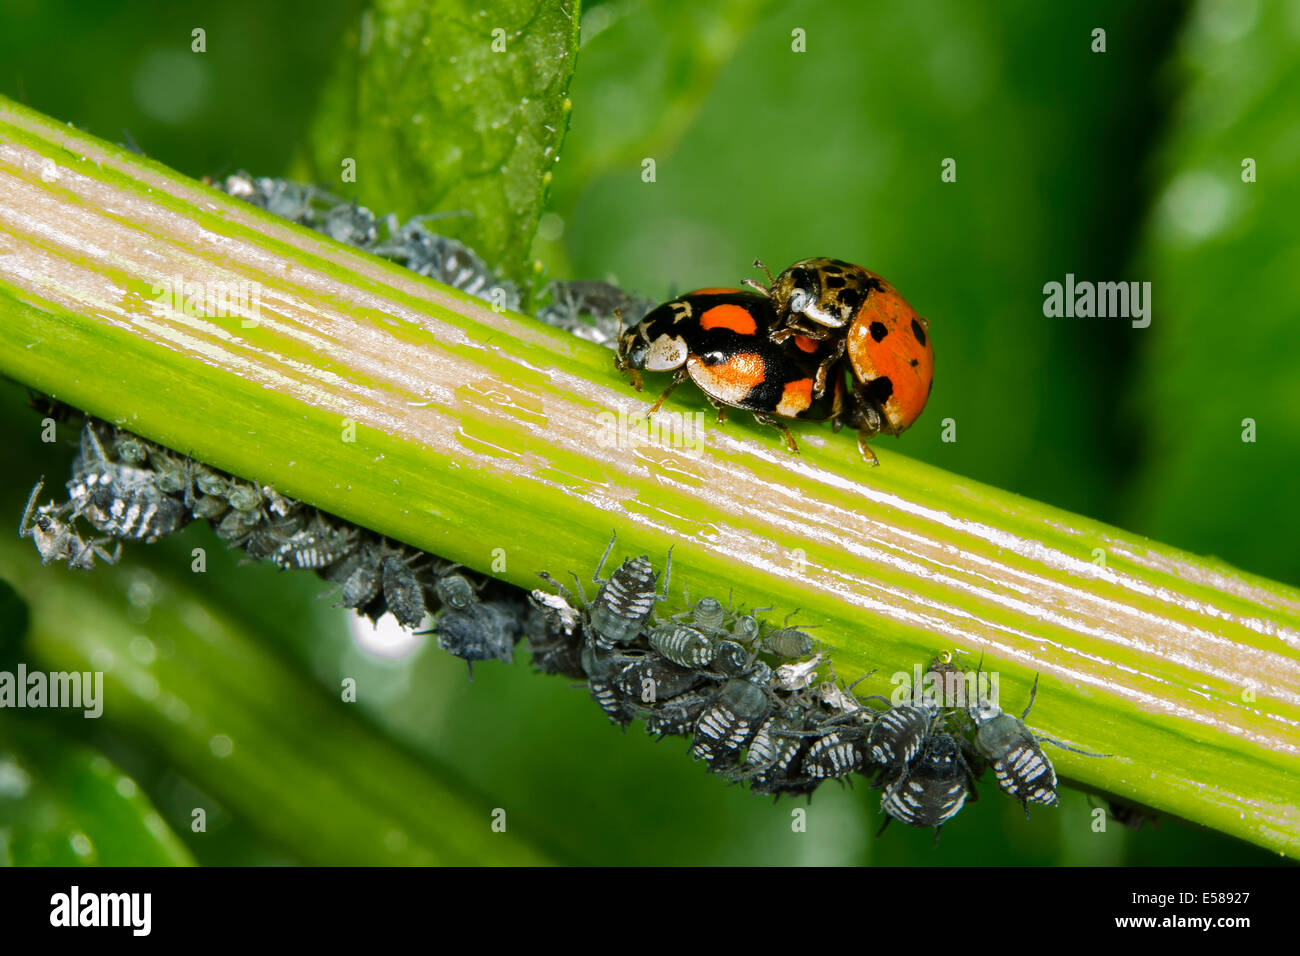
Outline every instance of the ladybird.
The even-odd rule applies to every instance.
[[[837,419],[837,426],[846,424],[858,430],[859,449],[868,462],[877,463],[866,442],[880,432],[899,435],[916,421],[926,405],[933,379],[933,351],[926,320],[882,277],[854,264],[832,258],[813,258],[797,261],[774,279],[760,261],[754,263],[768,275],[769,287],[748,279],[744,283],[771,299],[779,320],[769,335],[778,344],[792,337],[810,339],[826,346],[815,379],[813,396],[820,397],[830,385],[838,362],[846,353],[853,383],[846,414]]]
[[[831,388],[815,394],[815,380],[828,352],[838,345],[795,334],[772,340],[779,320],[770,297],[737,289],[702,289],[654,308],[635,326],[620,335],[616,363],[640,391],[642,371],[674,373],[674,379],[650,409],[655,412],[675,386],[690,377],[719,411],[719,421],[725,421],[725,407],[736,407],[754,413],[756,419],[781,431],[791,452],[799,448],[782,419],[813,421],[837,420],[846,413],[844,377]]]

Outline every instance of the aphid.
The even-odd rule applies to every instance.
[[[557,632],[567,637],[575,635],[581,622],[580,612],[571,604],[571,595],[564,586],[555,581],[545,572],[539,572],[539,576],[556,587],[559,593],[555,595],[537,588],[530,593],[531,601],[554,625]]]
[[[326,568],[317,570],[319,574],[340,587],[340,606],[357,609],[368,605],[380,592],[382,585],[381,559],[376,546],[371,541],[365,541],[342,558]]]
[[[1038,682],[1036,675],[1028,704],[1020,719],[1002,712],[996,704],[983,698],[971,705],[968,712],[976,727],[975,748],[994,770],[999,788],[1005,794],[1021,801],[1027,818],[1029,802],[1054,807],[1057,803],[1057,778],[1051,762],[1039,744],[1039,738],[1064,749],[1090,756],[1110,756],[1076,749],[1046,737],[1036,738],[1024,723],[1033,705]]]
[[[705,668],[713,661],[715,654],[715,643],[700,632],[689,627],[669,624],[654,628],[649,635],[650,646],[670,661],[687,668]]]
[[[697,723],[691,754],[716,766],[726,765],[749,740],[770,710],[771,702],[764,690],[746,680],[732,679],[723,685],[717,697],[701,715]]]
[[[860,742],[862,734],[851,729],[834,729],[819,736],[813,741],[803,759],[802,772],[808,777],[816,779],[842,778],[862,767],[864,762],[864,753]]]
[[[813,637],[797,629],[787,627],[772,631],[762,637],[762,646],[765,651],[786,659],[796,659],[805,657],[812,652],[814,644]]]
[[[355,544],[356,531],[350,527],[332,527],[317,510],[307,526],[282,538],[270,557],[280,569],[320,569],[332,564],[350,552]]]
[[[119,429],[114,431],[112,446],[116,460],[136,467],[142,467],[148,464],[151,450],[150,444],[143,439],[128,432]]]
[[[149,464],[155,473],[157,483],[160,489],[169,494],[185,494],[187,503],[193,499],[192,488],[194,465],[190,459],[176,455],[168,450],[151,443],[145,443]],[[125,436],[125,432],[119,432],[119,436]]]
[[[814,690],[814,698],[829,708],[842,714],[858,713],[865,710],[850,690],[845,692],[835,681],[831,680],[819,684]]]
[[[938,707],[965,710],[968,705],[966,698],[966,674],[956,665],[952,663],[953,655],[949,650],[932,659],[924,680],[925,684],[933,690],[926,696]]]
[[[872,763],[882,766],[881,778],[899,776],[922,750],[935,717],[935,710],[924,706],[907,703],[892,707],[876,718],[867,740],[867,753]]]
[[[624,666],[615,679],[615,685],[622,696],[647,704],[655,704],[659,701],[673,698],[699,685],[704,679],[703,675],[656,654],[647,654]]]
[[[754,660],[750,665],[748,669],[743,675],[745,679],[759,686],[765,687],[771,682],[773,674],[772,668],[765,662],[761,660]]]
[[[112,555],[102,547],[111,539],[83,540],[72,525],[63,521],[59,513],[69,506],[59,508],[51,504],[34,509],[36,501],[43,487],[43,478],[33,489],[20,524],[19,537],[31,537],[45,565],[55,561],[65,561],[70,568],[89,570],[93,568],[96,556],[110,565],[120,558],[120,541]]]
[[[624,729],[637,716],[626,695],[619,690],[617,680],[625,668],[636,662],[639,658],[626,655],[614,650],[601,649],[589,642],[583,648],[581,658],[583,668],[588,678],[589,693],[606,714],[611,722]]]
[[[73,476],[66,485],[76,514],[82,516],[98,530],[115,538],[152,542],[183,527],[192,519],[184,503],[164,493],[159,487],[152,471],[112,461],[107,456],[93,420],[88,418],[82,430],[80,451],[73,467]]]
[[[740,644],[734,641],[725,640],[716,642],[714,646],[714,655],[711,668],[713,673],[727,677],[738,677],[748,673],[754,661],[753,656]]]
[[[283,517],[287,517],[293,514],[299,509],[303,507],[302,503],[278,493],[269,485],[259,486],[267,508],[271,515]]]
[[[265,561],[272,560],[278,551],[290,537],[302,531],[301,523],[294,521],[281,521],[277,522],[260,522],[244,535],[238,544],[244,551],[248,558],[254,561]]]
[[[1157,813],[1149,808],[1127,803],[1112,798],[1107,801],[1107,807],[1111,817],[1123,826],[1134,831],[1140,831],[1144,825],[1149,825],[1153,829],[1158,830],[1160,821]]]
[[[750,644],[757,638],[761,630],[761,626],[757,618],[752,615],[739,615],[733,623],[730,636],[731,640],[742,643]]]
[[[451,569],[447,569],[434,580],[434,594],[442,605],[455,608],[465,608],[477,600],[477,591],[473,584],[463,575],[447,573]]]
[[[934,826],[936,844],[940,827],[960,811],[969,796],[972,801],[977,798],[973,776],[954,737],[945,731],[931,734],[919,759],[902,774],[887,784],[882,794],[881,810],[888,815],[880,833],[884,830],[891,818],[917,827]]]
[[[427,276],[478,298],[491,302],[495,298],[508,310],[517,311],[520,304],[519,292],[512,283],[499,279],[475,253],[458,241],[432,233],[422,223],[431,216],[417,216],[398,228],[393,236],[373,247],[372,252],[400,263],[416,273]]]
[[[479,613],[474,610],[487,605],[474,604],[463,608],[448,608],[435,627],[441,646],[469,661],[493,658],[510,661],[518,622],[512,619],[513,629],[503,630],[504,625],[497,612]],[[410,628],[418,626],[427,613],[425,589],[410,561],[394,554],[383,558],[381,566],[382,594],[388,610],[403,626]],[[467,651],[452,650],[444,640],[444,634],[452,645]]]
[[[616,346],[621,324],[635,324],[655,305],[653,301],[632,296],[615,286],[599,281],[557,281],[550,282],[545,291],[550,295],[550,301],[537,312],[537,318],[545,323],[565,330],[578,337],[612,348]]]
[[[758,793],[778,795],[782,793],[796,794],[810,792],[820,781],[796,775],[800,763],[799,759],[807,745],[807,741],[800,733],[807,723],[801,708],[791,707],[784,714],[774,715],[764,721],[752,739],[745,754],[744,769],[734,774],[739,779],[749,779],[751,790]]]
[[[660,596],[656,590],[658,575],[654,570],[647,555],[628,559],[606,580],[601,580],[600,574],[616,539],[612,538],[592,578],[600,587],[595,599],[587,608],[593,643],[604,650],[635,640],[651,614],[655,603],[666,599],[671,569],[671,549],[669,553],[664,583],[664,593]]]
[[[713,636],[724,633],[723,628],[727,613],[719,601],[711,597],[705,597],[695,604],[691,611],[693,624],[696,629]]]
[[[712,700],[714,694],[701,690],[691,690],[659,702],[645,717],[647,734],[661,738],[667,736],[684,736],[692,733],[699,719]]]
[[[449,608],[441,613],[432,631],[437,634],[439,646],[450,653],[467,661],[472,679],[472,665],[474,661],[496,659],[508,663],[512,660],[514,646],[519,630],[518,612],[513,606],[499,602],[481,602],[462,609]]]
[[[377,241],[378,231],[374,215],[370,210],[353,202],[337,205],[326,214],[318,230],[336,240],[358,248],[367,249]]]
[[[776,689],[789,692],[796,692],[801,691],[811,686],[823,658],[820,653],[806,660],[794,663],[781,665],[776,668],[774,676]]]
[[[528,639],[534,667],[544,673],[586,677],[581,661],[583,643],[580,630],[582,621],[581,612],[573,606],[571,595],[565,587],[552,579],[546,572],[539,572],[539,576],[556,587],[559,593],[553,594],[537,588],[530,593],[529,600],[540,620],[540,628],[535,621],[528,629]]]

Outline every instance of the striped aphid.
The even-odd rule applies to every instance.
[[[1029,802],[1052,807],[1058,802],[1056,773],[1050,760],[1040,747],[1039,740],[1048,742],[1063,749],[1089,756],[1100,757],[1111,756],[1077,749],[1045,736],[1035,736],[1024,723],[1030,713],[1036,694],[1038,679],[1036,675],[1027,706],[1020,718],[1004,713],[994,701],[981,696],[969,707],[968,712],[976,727],[975,748],[994,770],[999,788],[1005,794],[1021,801],[1027,819]]]

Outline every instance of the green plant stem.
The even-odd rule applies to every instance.
[[[1053,752],[1065,776],[1290,854],[1300,840],[1300,591],[911,461],[877,442],[882,467],[869,471],[857,458],[852,437],[800,427],[801,456],[785,453],[776,433],[741,421],[703,428],[699,454],[664,443],[609,443],[602,416],[640,416],[648,403],[615,374],[609,352],[520,316],[511,315],[258,211],[152,163],[9,103],[0,115],[0,372],[155,440],[409,543],[525,587],[536,586],[535,571],[590,568],[615,529],[621,537],[616,555],[674,549],[670,611],[683,606],[683,587],[786,613],[799,607],[847,678],[875,669],[864,689],[888,692],[890,676],[947,648],[1002,672],[1003,706],[1018,712],[1036,672],[1042,677],[1030,726],[1110,759]],[[176,276],[207,285],[254,280],[261,289],[261,323],[179,316],[158,304],[154,286]],[[690,416],[702,406],[682,388],[664,410]]]

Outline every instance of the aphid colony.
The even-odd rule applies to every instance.
[[[819,681],[821,658],[810,635],[789,626],[775,628],[706,596],[685,612],[661,620],[654,607],[666,597],[671,570],[670,554],[662,587],[647,555],[627,559],[606,578],[601,577],[615,541],[611,542],[592,577],[596,593],[589,598],[576,574],[574,592],[544,572],[541,576],[555,590],[535,589],[531,600],[544,617],[544,628],[529,639],[538,669],[585,679],[591,696],[613,723],[623,728],[640,718],[651,735],[690,737],[692,754],[714,772],[763,794],[808,794],[825,780],[873,775],[886,819],[938,830],[976,797],[975,783],[986,768],[993,769],[999,790],[1025,804],[1056,805],[1058,784],[1050,760],[1022,718],[1005,714],[987,697],[947,699],[924,694],[896,705],[878,697],[860,699],[837,683],[833,673]],[[949,656],[930,665],[935,675],[957,671]]]
[[[62,561],[75,568],[90,570],[97,559],[112,564],[118,559],[122,542],[153,542],[199,519],[207,519],[218,537],[255,560],[269,562],[284,570],[309,570],[331,583],[339,605],[354,609],[373,621],[390,612],[405,627],[418,627],[432,611],[442,610],[433,630],[441,647],[469,662],[491,659],[511,660],[527,607],[519,590],[474,576],[455,565],[274,492],[273,488],[240,479],[88,416],[82,427],[66,502],[37,504],[44,482],[34,488],[20,526],[20,535],[32,538],[44,563]],[[94,533],[83,534],[81,521]]]

